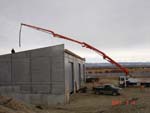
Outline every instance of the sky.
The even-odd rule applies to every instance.
[[[93,46],[102,51],[112,58],[118,62],[150,62],[150,12],[150,0],[0,0],[0,54],[5,54],[9,53],[13,47],[17,52],[20,51],[38,48],[56,45],[59,44],[65,44],[65,48],[70,50],[82,57],[86,58],[86,62],[105,62],[100,55],[90,50],[83,48],[79,45],[62,39],[58,39],[54,38],[49,34],[43,33],[23,26],[22,33],[22,45],[19,49],[18,43],[20,23],[24,23],[33,25],[52,30],[58,33],[75,39],[81,41],[85,42]]]

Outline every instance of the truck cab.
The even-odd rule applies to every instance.
[[[150,79],[148,78],[134,78],[126,76],[120,76],[119,79],[119,86],[122,87],[136,86],[141,86],[150,87]]]
[[[127,76],[119,76],[119,86],[122,87],[127,87],[129,82],[129,81]]]

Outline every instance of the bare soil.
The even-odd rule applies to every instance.
[[[52,107],[50,107],[46,110],[50,113],[150,113],[150,88],[146,88],[142,89],[138,88],[127,88],[122,90],[122,94],[120,96],[102,95],[98,95],[94,94],[91,92],[84,94],[74,94],[71,96],[71,100],[70,104],[64,105],[59,105]],[[127,100],[137,99],[135,100],[135,104],[127,104]],[[116,101],[116,100],[121,102],[121,104],[117,105],[112,105],[112,101]]]
[[[150,113],[150,88],[142,88],[138,87],[134,88],[128,88],[122,89],[121,93],[122,94],[118,96],[104,95],[98,95],[94,94],[91,90],[93,86],[102,84],[107,83],[117,84],[117,79],[115,82],[115,79],[102,79],[96,83],[94,83],[86,84],[86,85],[88,88],[89,89],[87,93],[80,93],[72,94],[71,96],[70,103],[65,105],[59,105],[46,107],[44,106],[40,106],[36,107],[32,105],[28,105],[22,102],[8,97],[2,96],[0,96],[0,113]],[[116,105],[112,105],[112,102],[116,101],[114,102],[119,101],[120,103]],[[128,103],[130,100],[135,100],[135,102],[134,104]]]

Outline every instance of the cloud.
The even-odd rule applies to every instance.
[[[3,50],[6,49],[10,49],[13,47],[19,50],[29,49],[41,47],[48,46],[56,44],[65,43],[66,47],[74,51],[80,51],[80,46],[73,44],[67,41],[52,38],[50,35],[42,33],[32,30],[28,28],[23,28],[22,37],[22,48],[18,48],[18,36],[20,24],[22,22],[29,24],[36,25],[45,28],[51,29],[59,33],[67,36],[72,37],[78,40],[87,42],[99,49],[105,52],[111,51],[111,54],[118,56],[119,51],[123,51],[126,53],[125,56],[135,51],[135,50],[142,49],[141,52],[150,47],[149,43],[150,41],[150,12],[150,1],[132,0],[98,0],[44,0],[29,0],[31,1],[23,0],[12,0],[14,1],[6,0],[1,0],[0,3],[0,46]],[[85,56],[88,55],[83,51],[87,51],[84,48],[81,54],[85,53]],[[95,58],[90,58],[94,60],[99,57],[98,56],[93,57]],[[120,56],[120,60],[121,58],[124,56]]]

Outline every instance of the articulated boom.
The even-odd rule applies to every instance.
[[[94,51],[104,57],[102,58],[106,60],[109,62],[110,62],[110,63],[115,65],[125,73],[126,76],[127,74],[128,76],[129,72],[126,68],[122,66],[118,63],[112,59],[103,52],[88,44],[84,42],[81,42],[77,40],[75,40],[71,38],[61,35],[56,33],[51,30],[46,29],[30,25],[26,24],[24,24],[22,23],[20,28],[19,39],[19,46],[21,46],[21,30],[22,26],[30,27],[31,28],[44,32],[48,33],[52,35],[54,36],[52,37],[55,37],[71,41],[79,44],[83,47],[88,48]]]

